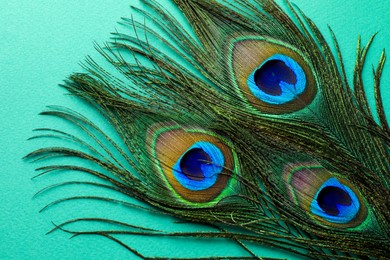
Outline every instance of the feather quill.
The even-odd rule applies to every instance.
[[[311,258],[385,258],[390,248],[389,170],[390,166],[389,151],[390,132],[381,98],[380,81],[386,57],[383,51],[378,66],[374,70],[375,112],[369,107],[362,80],[362,73],[368,50],[375,36],[363,48],[359,40],[352,89],[349,84],[336,38],[332,32],[336,48],[336,56],[314,23],[299,10],[287,2],[290,16],[272,0],[219,2],[195,0],[172,0],[187,18],[195,34],[190,33],[155,0],[142,0],[150,12],[136,9],[155,24],[157,31],[131,19],[123,19],[122,24],[134,29],[135,35],[115,33],[113,41],[98,50],[110,62],[111,68],[103,68],[88,57],[84,67],[87,72],[72,74],[63,86],[70,92],[88,102],[104,116],[125,144],[125,149],[121,147],[89,119],[74,111],[59,107],[52,107],[42,114],[59,117],[79,127],[100,147],[95,149],[88,141],[58,130],[38,129],[49,133],[36,136],[54,136],[73,141],[85,150],[62,147],[43,148],[29,154],[28,158],[72,157],[90,162],[97,167],[55,164],[41,167],[42,174],[60,170],[84,172],[102,179],[107,183],[66,182],[53,185],[49,189],[70,184],[83,184],[114,190],[153,206],[152,211],[215,227],[217,232],[169,233],[106,219],[91,218],[70,220],[55,227],[62,229],[75,222],[104,222],[136,229],[132,231],[123,230],[71,231],[74,235],[93,234],[104,236],[120,244],[138,256],[144,257],[129,245],[116,238],[117,234],[211,238],[228,238],[246,249],[251,258],[255,256],[244,243],[253,242],[279,248]],[[74,199],[96,199],[116,203],[120,201],[103,197],[77,196],[55,201],[46,207]],[[130,207],[146,209],[129,202]],[[378,114],[378,123],[374,119],[374,113]]]

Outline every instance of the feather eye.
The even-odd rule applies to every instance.
[[[365,200],[353,184],[341,176],[327,170],[318,164],[313,163],[301,164],[290,164],[285,168],[284,177],[290,199],[297,205],[303,209],[318,222],[330,226],[338,228],[351,228],[360,226],[367,218],[368,212]]]
[[[156,124],[149,129],[149,136],[150,152],[155,161],[156,169],[163,177],[167,183],[179,197],[189,202],[195,202],[200,203],[213,202],[229,187],[232,174],[237,166],[237,160],[233,150],[225,140],[199,128],[190,127],[184,128],[174,124]]]
[[[274,41],[263,39],[259,37],[243,37],[233,40],[231,51],[231,61],[233,81],[238,85],[239,92],[249,101],[251,105],[264,113],[277,114],[282,114],[297,111],[309,105],[316,95],[317,89],[310,65],[297,50],[292,47],[285,44]]]

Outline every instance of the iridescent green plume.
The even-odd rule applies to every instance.
[[[245,244],[254,243],[275,247],[311,258],[385,258],[390,255],[390,229],[389,154],[390,132],[381,99],[380,80],[385,61],[384,52],[374,73],[375,109],[369,107],[362,81],[362,72],[368,50],[373,39],[363,48],[359,42],[352,87],[348,82],[338,44],[333,34],[334,44],[327,43],[315,24],[296,8],[287,3],[288,14],[272,0],[240,0],[223,3],[212,0],[173,0],[192,28],[188,30],[155,0],[144,0],[145,10],[133,9],[145,16],[153,28],[128,18],[122,20],[129,33],[115,33],[112,41],[98,51],[110,62],[104,66],[87,58],[86,72],[71,75],[63,86],[71,93],[88,102],[106,118],[125,144],[125,149],[118,146],[90,120],[75,112],[61,108],[54,108],[44,113],[62,118],[82,128],[94,142],[104,139],[98,152],[88,142],[57,130],[44,130],[71,140],[90,151],[60,147],[43,148],[30,154],[29,158],[72,157],[90,162],[89,167],[56,164],[42,167],[43,171],[70,170],[91,174],[109,183],[108,187],[152,206],[152,211],[217,228],[215,232],[196,232],[172,233],[148,229],[107,219],[73,219],[57,226],[76,235],[95,234],[107,237],[121,244],[139,257],[143,255],[114,235],[184,236],[202,239],[228,238],[246,249],[248,258],[258,257]],[[78,221],[98,221],[136,228],[137,231],[110,230],[106,231],[69,231],[68,225]],[[334,45],[336,50],[333,55],[330,45]],[[67,196],[63,201],[76,198]]]

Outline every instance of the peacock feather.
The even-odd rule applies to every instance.
[[[81,129],[88,138],[84,139],[60,130],[42,128],[36,137],[57,137],[73,143],[76,147],[56,146],[41,148],[29,154],[27,158],[40,159],[69,157],[87,162],[87,166],[55,163],[41,167],[41,175],[56,171],[76,171],[97,177],[101,182],[68,181],[49,186],[46,190],[72,184],[87,185],[112,190],[145,203],[150,207],[100,196],[72,196],[54,201],[45,208],[73,199],[98,200],[125,205],[155,214],[168,214],[189,222],[200,223],[216,229],[208,232],[167,232],[104,218],[75,218],[56,225],[54,230],[60,229],[75,235],[100,235],[115,241],[139,257],[144,256],[115,235],[140,235],[230,239],[247,250],[247,258],[258,257],[245,245],[252,243],[275,247],[311,258],[359,258],[372,259],[389,257],[390,239],[389,177],[390,161],[389,154],[390,132],[381,98],[380,80],[385,61],[385,52],[381,55],[378,66],[373,70],[376,110],[369,106],[362,80],[362,73],[368,50],[375,36],[363,48],[359,40],[352,89],[347,79],[339,46],[333,33],[335,53],[312,21],[287,1],[287,13],[272,0],[218,2],[213,0],[172,0],[192,26],[190,31],[155,0],[144,0],[145,10],[134,8],[134,12],[141,14],[153,24],[153,28],[132,19],[123,19],[121,23],[131,30],[126,34],[117,32],[106,46],[97,48],[109,64],[100,65],[89,57],[84,65],[85,72],[72,74],[63,85],[69,92],[85,101],[102,115],[115,131],[123,145],[116,142],[90,119],[75,111],[61,107],[51,107],[42,114],[58,117]],[[76,231],[68,227],[76,222],[98,222],[112,224],[117,229]]]

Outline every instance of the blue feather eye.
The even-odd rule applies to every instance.
[[[188,149],[179,159],[173,167],[173,173],[178,182],[186,188],[192,190],[204,190],[211,187],[217,181],[218,175],[222,172],[224,164],[224,157],[220,149],[208,142],[197,142]]]
[[[244,36],[233,40],[231,52],[231,60],[232,76],[240,95],[246,99],[251,105],[262,113],[277,114],[282,114],[294,112],[304,108],[312,102],[316,95],[317,91],[316,82],[312,73],[312,69],[302,55],[286,44],[271,42],[265,40],[254,36]]]
[[[360,209],[360,205],[359,200],[356,194],[348,186],[344,185],[337,180],[337,178],[330,178],[321,186],[311,204],[310,208],[312,213],[327,220],[328,221],[334,223],[346,224],[353,220],[358,214]]]
[[[233,150],[227,141],[213,134],[198,128],[184,127],[171,123],[156,124],[149,128],[148,141],[150,148],[150,153],[155,163],[157,171],[162,180],[171,191],[177,196],[187,202],[203,203],[214,202],[223,195],[225,190],[230,185],[232,178],[232,174],[237,171],[237,158]]]
[[[336,227],[356,227],[362,224],[367,218],[368,213],[365,201],[360,193],[345,179],[327,170],[320,165],[313,163],[303,164],[291,164],[285,167],[284,179],[287,183],[287,193],[292,201],[312,216],[314,220],[320,223]]]
[[[303,93],[306,87],[306,77],[304,72],[300,65],[294,60],[286,55],[276,54],[266,60],[257,68],[252,72],[247,81],[248,86],[253,95],[265,102],[271,104],[284,104],[293,100],[299,95]]]

